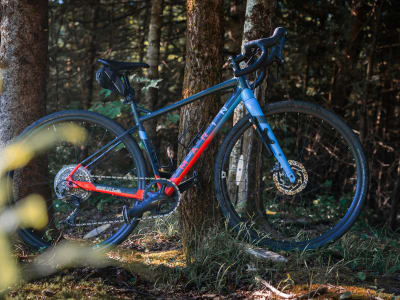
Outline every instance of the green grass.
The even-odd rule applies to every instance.
[[[209,231],[194,253],[194,259],[191,264],[185,266],[182,259],[174,265],[174,256],[162,262],[163,253],[171,253],[171,249],[182,251],[177,218],[175,214],[165,220],[159,220],[155,223],[143,222],[140,226],[124,244],[115,249],[120,255],[118,269],[128,271],[124,278],[115,280],[118,276],[111,272],[103,272],[92,268],[91,272],[98,275],[88,275],[83,271],[65,270],[55,276],[21,284],[8,291],[8,297],[21,298],[43,296],[44,290],[54,291],[57,298],[80,298],[91,297],[95,299],[117,299],[129,297],[147,289],[151,295],[159,295],[160,291],[174,296],[178,292],[182,295],[202,295],[208,293],[219,295],[233,295],[239,291],[248,295],[255,290],[265,290],[255,278],[260,277],[282,291],[303,294],[319,286],[329,287],[328,300],[342,293],[351,291],[354,295],[374,295],[388,300],[394,295],[400,295],[400,234],[371,228],[359,222],[339,240],[318,250],[298,252],[284,252],[280,253],[288,259],[288,263],[278,263],[256,259],[246,251],[247,245],[237,240],[235,235],[225,228],[215,228]],[[141,276],[136,264],[142,258],[144,268],[149,268],[149,272],[156,275],[154,280]]]

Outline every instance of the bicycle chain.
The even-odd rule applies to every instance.
[[[135,220],[140,221],[161,218],[166,217],[170,215],[176,211],[180,204],[181,194],[178,187],[174,182],[170,180],[165,178],[160,179],[165,180],[172,184],[172,185],[177,192],[177,196],[178,198],[177,203],[174,209],[167,213],[158,215],[148,216],[143,217],[139,218],[135,218]],[[92,178],[108,179],[131,180],[148,180],[153,181],[153,180],[157,181],[157,178],[147,177],[141,177],[125,176],[123,177],[115,176],[91,175]],[[124,223],[125,221],[122,217],[121,219],[105,221],[93,222],[87,223],[69,224],[70,226],[75,227],[79,227],[97,225],[113,224],[120,223]],[[67,218],[67,219],[75,212],[73,211]]]

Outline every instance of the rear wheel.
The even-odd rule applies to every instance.
[[[22,240],[34,248],[45,248],[55,244],[62,239],[87,242],[91,245],[104,246],[114,245],[123,241],[131,232],[138,222],[133,220],[129,223],[122,222],[122,211],[123,205],[132,206],[134,200],[101,193],[94,193],[79,189],[68,188],[66,184],[66,178],[76,165],[124,132],[123,128],[113,121],[101,115],[85,111],[64,111],[47,116],[34,123],[21,134],[21,138],[28,137],[40,131],[57,133],[58,125],[69,124],[75,124],[87,130],[87,138],[83,145],[78,146],[64,141],[58,142],[34,159],[26,166],[10,173],[13,179],[13,198],[15,202],[29,194],[36,193],[41,195],[46,199],[49,221],[47,227],[40,231],[29,229],[23,229],[19,232]],[[74,180],[90,182],[114,187],[145,188],[143,179],[146,175],[144,159],[138,146],[131,136],[127,135],[120,144],[107,153],[104,157],[86,168],[80,167],[75,174]],[[77,208],[75,218],[72,212]]]
[[[260,245],[283,250],[317,248],[340,237],[352,226],[362,207],[367,190],[368,173],[366,160],[362,147],[353,132],[342,120],[332,113],[316,105],[297,101],[271,103],[265,109],[265,115],[278,141],[296,176],[296,183],[290,183],[274,157],[268,155],[259,140],[248,115],[234,126],[224,141],[218,154],[215,169],[215,186],[218,200],[223,213],[231,226],[243,236]]]

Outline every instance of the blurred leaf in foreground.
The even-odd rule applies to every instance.
[[[55,272],[64,267],[70,267],[80,265],[89,265],[97,267],[103,267],[109,264],[104,253],[98,250],[93,250],[93,248],[68,241],[69,242],[63,241],[54,248],[48,250],[36,258],[33,265],[33,269],[35,273],[40,274],[40,276],[46,276]]]
[[[0,230],[0,260],[1,264],[0,279],[0,292],[6,289],[13,284],[18,280],[19,274],[16,262],[12,256],[8,242],[4,235]]]
[[[71,124],[64,124],[59,126],[55,126],[38,132],[31,135],[26,138],[17,141],[7,146],[0,155],[0,167],[1,175],[4,175],[8,171],[20,168],[26,165],[33,157],[35,155],[46,149],[51,145],[58,141],[64,141],[76,144],[82,144],[86,139],[87,135],[86,130],[78,126]]]
[[[19,218],[21,227],[30,227],[39,230],[44,228],[48,223],[48,218],[46,204],[42,196],[36,194],[32,194],[20,201],[22,203],[18,203],[17,210],[17,214]]]
[[[80,145],[86,140],[87,134],[85,130],[81,127],[69,124],[62,124],[64,125],[50,127],[45,130],[38,131],[22,139],[17,140],[8,146],[0,152],[0,269],[0,292],[6,289],[10,286],[16,283],[20,276],[17,263],[13,257],[8,241],[6,237],[6,233],[14,232],[18,226],[33,228],[39,230],[45,227],[48,223],[48,219],[46,203],[40,195],[32,194],[22,199],[17,201],[15,207],[9,207],[4,210],[3,207],[7,202],[10,193],[9,189],[11,185],[8,176],[5,176],[8,172],[25,166],[37,154],[59,141],[64,141]],[[63,244],[62,246],[52,249],[38,257],[36,261],[33,265],[36,270],[41,272],[35,272],[36,276],[41,276],[52,273],[60,267],[70,265],[75,263],[100,265],[104,260],[104,256],[99,252],[94,252],[91,248],[85,247],[78,247],[77,245]]]

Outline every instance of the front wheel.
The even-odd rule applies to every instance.
[[[32,194],[41,194],[46,201],[49,223],[43,230],[39,231],[27,228],[19,230],[19,234],[24,242],[36,249],[46,248],[55,244],[61,240],[84,241],[94,246],[108,246],[120,243],[130,234],[138,222],[133,220],[129,223],[123,222],[122,213],[123,206],[132,207],[132,199],[114,196],[107,194],[90,192],[79,188],[71,189],[66,183],[66,178],[79,163],[102,148],[115,138],[123,134],[125,130],[115,122],[99,114],[86,111],[63,111],[46,116],[31,125],[21,134],[20,138],[28,138],[39,132],[59,134],[60,126],[73,124],[84,128],[88,136],[82,145],[76,145],[63,141],[59,141],[31,161],[24,167],[9,173],[13,183],[12,194],[13,202]],[[144,188],[144,178],[146,174],[144,159],[137,144],[130,135],[126,135],[118,146],[109,148],[99,160],[92,164],[88,163],[78,169],[75,174],[75,180],[100,184],[105,186],[124,187],[133,189]]]
[[[217,198],[223,213],[230,225],[244,237],[261,246],[265,246],[278,250],[309,249],[318,248],[340,237],[352,226],[360,212],[367,192],[368,172],[366,159],[361,145],[352,130],[336,115],[314,104],[297,101],[274,102],[265,107],[265,116],[296,176],[296,182],[291,184],[275,158],[267,154],[252,125],[250,117],[246,116],[235,125],[228,134],[219,151],[215,167],[215,185]]]

